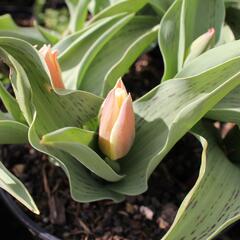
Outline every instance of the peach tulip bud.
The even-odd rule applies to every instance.
[[[114,88],[109,92],[100,110],[99,142],[99,146],[101,150],[106,156],[112,160],[116,160],[121,158],[125,156],[129,151],[133,143],[135,135],[135,118],[133,110],[132,100],[131,96],[127,92],[123,83],[120,79],[116,84]]]
[[[65,88],[63,82],[62,83],[61,71],[57,58],[57,52],[56,50],[52,51],[50,47],[50,45],[44,45],[39,51],[39,52],[44,58],[49,70],[52,81],[53,84],[55,88],[59,88],[61,89]]]

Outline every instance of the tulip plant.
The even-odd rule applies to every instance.
[[[7,14],[0,18],[0,60],[11,69],[9,76],[14,91],[15,97],[9,94],[1,82],[0,87],[0,97],[8,112],[0,112],[0,144],[19,144],[30,143],[32,147],[49,156],[55,164],[64,170],[69,179],[72,198],[79,202],[88,202],[106,199],[111,199],[116,202],[122,201],[125,197],[140,194],[147,190],[149,177],[180,138],[189,131],[200,141],[203,150],[199,176],[194,186],[184,200],[171,227],[163,239],[168,240],[211,239],[221,231],[240,217],[240,171],[237,163],[232,163],[222,145],[227,143],[227,139],[220,139],[211,124],[212,120],[240,124],[240,42],[234,38],[238,34],[233,32],[225,20],[225,7],[236,7],[232,0],[227,5],[221,0],[143,0],[73,1],[67,0],[70,13],[70,24],[64,35],[60,36],[37,25],[33,28],[27,29],[16,26]],[[164,75],[158,86],[139,99],[133,102],[121,79],[128,69],[141,54],[158,45],[164,60]],[[0,186],[11,194],[33,212],[40,213],[24,185],[0,163]],[[92,17],[86,21],[87,12],[91,13]],[[237,137],[238,128],[234,128]]]

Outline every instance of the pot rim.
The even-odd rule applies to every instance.
[[[37,237],[42,240],[62,240],[50,234],[45,230],[42,228],[27,215],[21,208],[21,206],[16,203],[13,199],[11,195],[1,188],[0,189],[0,196],[9,209],[25,227],[36,237]]]

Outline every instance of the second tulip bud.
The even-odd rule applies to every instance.
[[[39,51],[39,52],[43,57],[46,63],[51,76],[52,81],[55,88],[64,89],[64,86],[61,75],[61,71],[57,58],[57,52],[56,50],[54,51],[51,50],[50,45],[44,45]]]

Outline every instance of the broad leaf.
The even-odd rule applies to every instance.
[[[174,1],[175,0],[160,0],[162,1],[156,0],[150,0],[150,3],[151,5],[160,16],[164,15],[165,13]]]
[[[28,143],[28,127],[25,125],[19,122],[11,120],[4,120],[0,119],[0,144],[19,144]]]
[[[116,15],[122,13],[129,13],[127,14],[135,13],[138,11],[147,4],[149,0],[120,0],[122,1],[117,1],[115,4],[111,5],[100,12],[96,15],[94,17],[90,22],[91,23],[102,18],[103,18]]]
[[[133,17],[133,15],[128,15],[122,19],[118,21],[118,22],[108,29],[95,41],[84,55],[81,61],[78,65],[77,80],[76,85],[77,83],[77,89],[81,89],[80,85],[81,87],[82,80],[89,66],[92,62],[95,57],[98,53],[109,41],[113,36],[119,32],[122,28],[126,26],[126,25]]]
[[[11,116],[12,115],[7,112],[4,112],[0,111],[0,120],[13,120],[13,117]]]
[[[213,67],[224,63],[227,62],[232,59],[240,56],[240,40],[236,41],[234,41],[217,47],[213,49],[209,50],[194,60],[183,68],[176,76],[176,78],[179,78],[192,76],[197,75],[204,72]]]
[[[113,88],[117,80],[126,73],[129,69],[131,65],[143,51],[153,43],[157,39],[157,35],[158,27],[153,28],[158,24],[158,19],[152,17],[142,16],[137,16],[130,20],[124,28],[120,29],[118,33],[99,51],[92,62],[89,66],[86,72],[79,80],[81,84],[80,84],[79,88],[83,90],[92,92],[98,95],[106,95],[109,90]]]
[[[15,94],[16,98],[22,113],[28,124],[30,125],[32,121],[33,115],[34,110],[32,104],[32,99],[30,86],[25,72],[19,63],[14,60],[5,50],[0,47],[0,55],[2,56],[2,60],[8,65],[12,65],[13,64],[17,66],[18,67],[12,68],[11,67],[10,76],[12,84]],[[12,39],[14,38],[10,38],[8,39]],[[21,51],[21,49],[18,50]]]
[[[0,98],[4,104],[4,105],[9,113],[11,114],[16,121],[22,122],[24,123],[25,121],[18,104],[14,97],[7,91],[1,82],[0,83]]]
[[[79,128],[73,127],[66,127],[68,128],[63,128],[47,134],[43,136],[42,141],[43,142],[47,143],[62,142],[62,140],[69,142],[76,142],[80,144],[88,146],[94,149],[96,148],[97,142],[97,136],[98,136],[95,132]]]
[[[29,193],[22,183],[12,174],[6,169],[2,163],[1,161],[0,163],[0,187],[9,193],[19,201],[26,207],[30,210],[36,214],[38,214],[40,213],[34,201]]]
[[[84,31],[79,34],[73,35],[59,43],[56,47],[56,49],[59,49],[59,62],[61,66],[63,73],[63,78],[65,85],[68,89],[76,89],[78,84],[79,74],[82,74],[79,69],[88,67],[88,65],[83,65],[83,61],[84,63],[89,64],[85,61],[90,61],[93,56],[103,47],[114,34],[130,20],[129,15],[123,19],[124,15],[120,15],[105,19],[98,24],[98,23]],[[98,43],[102,41],[100,46]],[[96,50],[93,46],[97,46]]]
[[[163,79],[167,80],[175,76],[177,72],[181,70],[186,56],[190,46],[193,41],[198,37],[204,33],[208,31],[209,28],[215,28],[216,32],[216,41],[219,39],[221,27],[222,27],[224,19],[224,4],[223,0],[176,0],[164,16],[161,22],[159,34],[159,44],[164,58],[165,66],[165,71]],[[198,21],[203,17],[201,16],[205,16],[203,21]]]
[[[218,43],[216,44],[219,45],[225,44],[231,42],[235,40],[235,37],[231,29],[228,25],[224,25],[226,26],[223,26],[221,33],[221,35]]]
[[[1,16],[0,17],[0,36],[13,37],[19,38],[24,40],[34,45],[41,45],[47,42],[40,32],[38,32],[35,28],[29,27],[19,27],[15,24],[10,15],[6,14]]]
[[[235,89],[223,99],[207,113],[206,117],[216,120],[226,122],[230,122],[237,123],[240,127],[240,108],[239,104],[240,98],[240,87],[239,87]]]
[[[43,135],[64,127],[80,127],[90,119],[97,116],[102,100],[96,96],[85,92],[77,91],[63,91],[58,94],[51,88],[50,80],[43,63],[39,55],[36,50],[26,43],[20,40],[8,38],[0,38],[0,47],[13,56],[10,61],[10,55],[6,62],[11,62],[10,67],[18,69],[21,62],[21,67],[29,82],[32,92],[32,99],[36,112],[35,116],[29,131],[29,141],[36,149],[49,155],[58,161],[59,165],[63,168],[70,180],[71,192],[74,199],[81,202],[98,200],[108,198],[117,201],[124,199],[122,195],[115,193],[108,189],[108,186],[101,182],[76,159],[67,154],[52,147],[47,147],[40,142]],[[82,154],[82,158],[86,158],[92,155],[90,149],[83,150],[87,152]],[[114,170],[109,169],[107,173]]]
[[[62,150],[80,161],[84,166],[90,170],[95,174],[100,177],[108,181],[112,182],[119,181],[122,177],[114,172],[114,170],[101,158],[100,158],[98,154],[85,145],[85,141],[87,140],[87,143],[93,140],[92,133],[87,132],[82,129],[75,128],[71,128],[64,131],[59,132],[59,130],[49,134],[43,136],[41,142],[43,144],[54,147],[58,149]],[[88,139],[86,139],[86,134],[87,136]]]
[[[240,205],[238,200],[240,192],[240,187],[239,183],[240,179],[240,171],[238,167],[230,162],[220,148],[209,130],[198,124],[193,130],[203,146],[202,159],[201,167],[198,179],[195,185],[186,197],[178,211],[176,218],[171,228],[164,237],[163,240],[184,239],[212,239],[224,229],[232,223],[240,218]]]
[[[95,15],[105,8],[110,5],[110,0],[91,0],[90,4],[89,5],[89,10],[93,16],[94,15]]]
[[[126,174],[125,178],[119,182],[112,185],[112,189],[121,193],[129,195],[134,195],[146,191],[147,187],[147,181],[150,175],[166,154],[182,136],[214,106],[218,102],[233,89],[240,84],[240,70],[239,72],[240,56],[220,65],[212,68],[204,73],[187,78],[177,79],[173,79],[165,82],[134,103],[134,107],[137,118],[136,140],[130,152],[121,162],[122,171]]]
[[[91,0],[83,0],[79,1],[73,0],[66,0],[67,5],[69,9],[70,14],[70,18],[69,29],[71,33],[78,31],[83,28],[87,15],[88,11],[88,5],[90,1]]]
[[[58,32],[57,32],[53,30],[48,29],[36,24],[36,27],[38,30],[46,40],[48,42],[53,45],[54,44],[56,44],[59,40],[60,42],[61,36]]]

